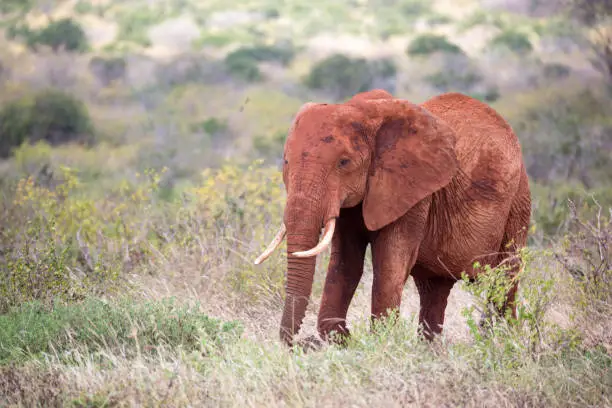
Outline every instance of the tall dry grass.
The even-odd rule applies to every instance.
[[[391,319],[372,330],[368,323],[372,275],[369,261],[348,314],[354,335],[345,349],[325,344],[321,350],[288,350],[277,340],[284,286],[284,246],[261,267],[251,263],[273,234],[280,219],[284,197],[277,170],[256,164],[245,170],[230,165],[204,173],[200,183],[175,200],[160,200],[156,194],[159,179],[151,173],[146,180],[100,200],[91,200],[86,188],[67,172],[64,194],[48,195],[54,188],[34,180],[3,202],[3,222],[14,222],[2,234],[3,287],[10,295],[11,283],[6,277],[28,277],[33,284],[19,287],[21,297],[9,297],[7,325],[32,321],[24,314],[33,299],[39,299],[45,319],[62,333],[79,333],[79,323],[90,336],[56,336],[43,341],[49,346],[36,351],[18,333],[2,343],[11,351],[0,369],[0,394],[8,406],[50,405],[55,406],[341,406],[609,406],[612,387],[609,328],[610,284],[593,284],[593,279],[582,278],[567,264],[581,265],[583,276],[599,276],[598,283],[610,278],[608,241],[612,233],[608,217],[581,218],[566,237],[549,247],[532,246],[523,255],[526,264],[519,294],[519,316],[517,322],[500,321],[484,332],[475,324],[482,302],[477,294],[498,290],[490,279],[470,285],[460,281],[451,293],[443,336],[430,345],[417,336],[418,297],[411,279],[404,291],[400,319]],[[208,332],[195,323],[185,326],[170,324],[176,316],[174,309],[126,309],[123,305],[161,302],[172,296],[178,305],[195,305],[194,316],[210,316],[227,321],[237,321],[243,332],[211,344]],[[55,273],[87,269],[87,254],[98,263],[95,283],[67,273],[58,294],[39,289],[54,288],[54,280],[7,261],[21,257],[34,262],[44,255],[55,261],[62,254]],[[316,334],[315,321],[329,252],[318,260],[313,294],[301,338]],[[100,296],[116,312],[108,313],[108,326],[123,330],[102,330],[86,309],[73,310]],[[608,268],[590,269],[585,248],[606,256]],[[71,293],[60,290],[77,282],[82,289],[77,298],[51,296]],[[112,221],[113,207],[125,226],[120,229],[108,228]],[[35,222],[29,234],[14,234],[18,226]],[[56,223],[72,217],[76,223]],[[33,236],[44,239],[31,246]],[[83,319],[67,319],[82,312]]]

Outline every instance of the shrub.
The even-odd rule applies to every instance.
[[[535,259],[543,257],[544,253],[525,248],[516,256],[523,264],[523,268],[513,277],[508,275],[508,264],[503,264],[494,268],[489,265],[474,264],[479,273],[472,283],[464,273],[462,280],[463,288],[476,297],[474,305],[463,308],[462,313],[466,318],[474,343],[470,345],[482,356],[478,359],[495,370],[515,369],[531,362],[539,361],[543,355],[564,355],[581,352],[583,346],[580,334],[573,329],[565,328],[546,318],[546,314],[555,301],[554,289],[561,281],[558,277],[544,273],[531,266]],[[519,289],[516,300],[516,317],[512,317],[511,312],[508,308],[504,316],[498,315],[506,300],[506,294],[517,278],[519,282]],[[478,324],[473,317],[473,311],[480,311],[481,320]]]
[[[463,92],[471,89],[475,85],[482,81],[482,77],[477,72],[469,71],[464,71],[452,69],[447,69],[449,70],[440,71],[434,74],[427,76],[426,80],[432,85],[442,92],[455,91],[459,91]]]
[[[119,31],[117,36],[118,40],[131,42],[144,47],[147,47],[151,45],[147,30],[162,19],[162,16],[160,12],[147,7],[135,9],[137,10],[126,14],[122,14],[119,19]]]
[[[612,304],[612,208],[603,208],[596,200],[592,208],[587,217],[580,213],[574,202],[569,200],[568,233],[563,243],[561,251],[557,254],[557,258],[569,274],[580,283],[584,296],[583,300],[594,306],[599,304],[609,308]]]
[[[225,58],[225,64],[229,72],[233,75],[247,81],[252,82],[262,80],[263,76],[258,67],[258,63],[266,61],[271,62],[277,62],[283,65],[289,64],[293,59],[295,55],[293,48],[287,45],[253,45],[255,46],[242,47],[229,53]]]
[[[96,11],[96,7],[92,4],[90,0],[79,0],[77,4],[74,7],[75,12],[82,14],[92,13]]]
[[[26,97],[5,105],[0,111],[0,156],[7,156],[13,148],[26,141],[33,141],[44,140],[52,144],[58,144],[72,141],[91,142],[92,125],[87,108],[81,101],[70,95],[58,90],[49,89],[38,93],[32,97]]]
[[[511,123],[518,134],[524,147],[527,170],[531,177],[538,181],[565,180],[572,182],[579,181],[588,189],[594,188],[601,184],[610,182],[612,171],[612,147],[609,142],[609,135],[612,128],[610,121],[610,99],[602,93],[588,89],[575,90],[556,87],[548,91],[540,90],[534,94],[533,101],[522,101],[520,113],[511,118]]]
[[[0,4],[0,12],[5,13],[10,13],[20,11],[25,11],[30,9],[35,2],[34,0],[3,0]]]
[[[581,183],[556,180],[552,180],[542,183],[532,180],[530,185],[532,192],[532,221],[537,229],[536,236],[538,240],[560,238],[566,235],[569,231],[570,209],[570,202],[578,203],[579,217],[584,217],[591,213],[598,203],[604,206],[612,206],[612,193],[605,185],[599,188],[587,189]]]
[[[54,355],[65,361],[78,361],[76,356],[81,352],[103,356],[107,353],[121,353],[124,357],[133,358],[139,354],[152,355],[158,348],[177,349],[210,352],[222,347],[223,343],[241,336],[241,326],[236,322],[223,322],[200,313],[197,306],[180,306],[172,299],[140,303],[128,299],[110,302],[95,298],[90,298],[76,304],[66,304],[59,302],[49,308],[39,302],[29,302],[14,308],[0,317],[0,364]]]
[[[231,75],[242,79],[248,82],[254,82],[262,80],[263,76],[258,66],[257,60],[254,59],[247,55],[238,53],[238,54],[230,53],[224,60],[226,68]]]
[[[423,34],[413,39],[406,50],[407,54],[413,56],[426,56],[438,52],[452,54],[463,54],[463,52],[459,46],[448,41],[445,36],[436,34]]]
[[[148,180],[135,187],[125,183],[102,199],[92,194],[84,194],[84,188],[73,170],[61,167],[52,170],[53,185],[45,185],[35,182],[34,176],[23,179],[11,190],[5,191],[0,204],[0,214],[3,227],[0,231],[0,310],[32,300],[49,301],[57,297],[67,300],[78,299],[91,292],[112,290],[120,273],[131,270],[155,244],[147,234],[146,221],[154,215],[146,212],[159,183],[159,176],[155,174],[147,175]]]
[[[587,340],[592,346],[603,345],[608,351],[612,351],[612,321],[610,317],[612,313],[612,203],[605,208],[597,202],[586,212],[584,207],[580,208],[573,202],[569,202],[568,232],[555,252],[556,259],[567,273],[573,301],[577,312],[574,316],[575,321],[579,327],[587,336]]]
[[[396,74],[396,68],[392,61],[385,59],[374,61],[369,61],[363,58],[350,58],[341,54],[335,54],[315,64],[308,76],[304,80],[305,85],[312,89],[323,90],[330,92],[338,99],[349,97],[356,93],[365,91],[371,88],[376,80],[394,78]]]
[[[22,144],[30,136],[32,117],[32,109],[30,101],[26,99],[22,99],[17,101],[9,103],[0,109],[0,157],[6,157],[11,153],[12,149]]]
[[[253,142],[253,146],[257,151],[260,154],[265,157],[273,157],[278,158],[282,154],[283,147],[287,133],[286,131],[278,131],[270,135],[259,135],[254,137]]]
[[[250,59],[257,62],[268,61],[275,61],[285,65],[291,62],[295,55],[295,51],[291,47],[287,46],[255,45],[256,46],[242,47],[230,53],[227,58],[242,59]]]
[[[46,27],[38,31],[30,33],[27,38],[28,45],[32,48],[36,48],[37,45],[45,45],[50,47],[56,52],[60,47],[70,51],[75,51],[82,52],[88,50],[88,41],[85,32],[79,24],[70,18],[66,18],[52,22]]]
[[[545,78],[554,80],[561,79],[565,78],[569,76],[571,72],[571,68],[566,65],[558,63],[548,63],[543,65],[542,72]]]
[[[490,44],[491,48],[506,48],[513,52],[520,54],[526,54],[532,51],[533,47],[527,35],[518,31],[508,30],[504,30],[491,39]]]
[[[193,125],[192,128],[193,131],[201,130],[205,132],[210,135],[217,135],[224,132],[228,130],[227,120],[224,120],[212,117],[200,122]]]
[[[107,86],[114,81],[116,81],[124,78],[127,66],[125,59],[122,57],[103,57],[97,56],[92,58],[89,64],[90,69],[99,80],[103,86]]]

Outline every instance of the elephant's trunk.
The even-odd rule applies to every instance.
[[[286,298],[280,328],[280,337],[286,344],[291,345],[294,335],[298,333],[304,317],[311,293],[316,260],[316,255],[305,257],[295,256],[295,252],[307,251],[317,246],[324,218],[324,212],[317,201],[303,196],[289,196],[285,213],[285,220],[287,231],[287,267]]]

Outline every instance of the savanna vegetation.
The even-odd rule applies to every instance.
[[[385,0],[324,2],[251,0],[228,3],[195,0],[141,1],[86,0],[54,2],[5,0],[0,2],[0,209],[0,406],[9,406],[543,406],[612,406],[612,80],[610,44],[612,11],[609,1],[463,1]],[[252,264],[280,223],[285,194],[279,167],[285,135],[296,112],[304,101],[342,101],[358,91],[383,87],[397,96],[419,103],[443,91],[459,91],[488,102],[509,120],[521,141],[531,183],[533,213],[529,245],[523,252],[518,318],[479,326],[479,316],[487,313],[482,298],[499,296],[507,283],[502,269],[481,265],[486,272],[477,282],[458,282],[450,297],[444,336],[429,344],[417,336],[418,297],[412,280],[407,283],[401,312],[370,329],[368,316],[372,274],[368,264],[348,314],[354,335],[345,347],[326,345],[318,351],[299,346],[290,351],[278,341],[278,327],[284,293],[285,245],[261,267]],[[328,253],[318,259],[313,295],[301,337],[313,335]]]

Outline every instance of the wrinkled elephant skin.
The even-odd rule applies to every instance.
[[[346,318],[348,307],[362,275],[366,247],[371,244],[373,269],[371,315],[375,319],[400,306],[402,292],[408,276],[413,276],[420,298],[419,320],[427,340],[441,332],[449,293],[463,271],[473,278],[477,272],[472,267],[475,261],[494,266],[503,261],[511,266],[510,274],[514,276],[522,265],[515,253],[526,244],[531,208],[530,190],[519,141],[506,121],[489,106],[473,98],[457,93],[442,94],[419,105],[395,98],[381,89],[358,94],[343,104],[306,104],[296,115],[284,148],[283,180],[288,193],[282,228],[272,244],[256,263],[262,262],[286,236],[287,242],[287,270],[286,297],[279,336],[290,345],[302,322],[311,292],[316,255],[331,244],[331,254],[318,319],[319,334],[326,340],[333,331],[348,337]],[[507,294],[506,306],[515,314],[514,300],[518,282]],[[323,227],[325,237],[318,241]]]

